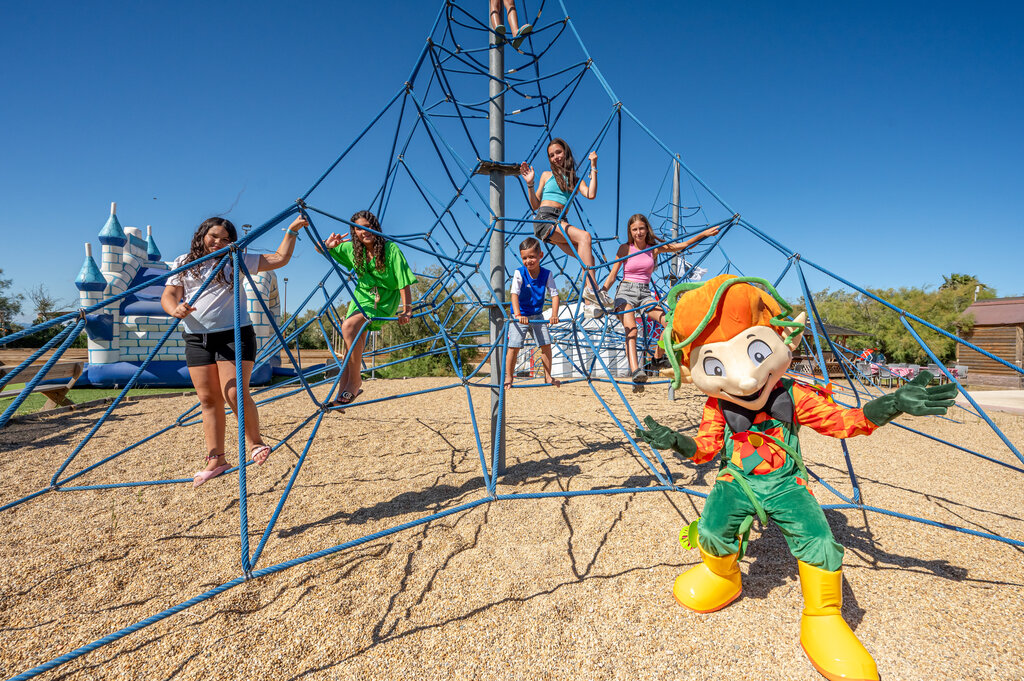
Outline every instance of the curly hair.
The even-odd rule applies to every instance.
[[[654,234],[650,223],[646,215],[638,213],[629,217],[627,221],[627,242],[631,244],[633,243],[632,235],[629,229],[634,222],[641,221],[646,227],[646,233],[645,242],[643,247],[637,246],[639,248],[645,248],[653,246],[661,242]]]
[[[222,225],[228,233],[229,241],[233,242],[237,240],[237,230],[231,221],[218,217],[211,217],[202,222],[193,235],[189,252],[183,264],[192,262],[208,254],[206,248],[204,238],[211,228]],[[218,272],[215,280],[227,285],[232,286],[226,275],[227,265]],[[200,278],[201,265],[197,265],[189,269],[190,274],[195,278]]]
[[[384,272],[386,268],[384,253],[386,242],[385,238],[379,234],[373,234],[372,252],[367,256],[365,246],[356,236],[355,230],[356,226],[351,226],[350,232],[355,268],[358,271],[363,269],[364,263],[367,259],[373,259],[377,272]],[[353,223],[358,219],[364,219],[368,224],[369,228],[377,232],[382,231],[379,221],[373,213],[367,210],[355,212],[349,221]]]
[[[553,145],[560,145],[564,151],[563,162],[559,167],[552,165],[551,170],[557,184],[562,191],[571,194],[575,189],[578,182],[578,178],[576,172],[575,161],[571,149],[565,140],[561,138],[553,138],[547,147],[549,148]]]

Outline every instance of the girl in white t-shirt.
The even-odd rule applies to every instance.
[[[160,302],[166,314],[182,320],[186,345],[186,363],[200,403],[207,452],[205,468],[194,475],[193,487],[197,487],[231,468],[225,458],[225,402],[237,413],[238,391],[236,387],[233,268],[229,257],[223,268],[206,287],[192,306],[188,304],[220,261],[213,258],[169,278]],[[242,397],[244,401],[245,435],[253,460],[260,466],[266,461],[272,449],[261,439],[257,407],[249,392],[249,381],[256,354],[256,336],[246,310],[246,294],[244,288],[240,291],[240,333],[242,364]],[[221,249],[237,240],[237,231],[230,221],[215,216],[204,221],[195,232],[189,253],[174,259],[174,269]],[[282,268],[291,258],[298,232],[308,222],[300,216],[289,226],[277,251],[267,255],[243,254],[242,261],[250,273]]]

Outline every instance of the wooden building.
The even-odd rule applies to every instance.
[[[990,299],[975,302],[964,312],[973,316],[975,325],[972,330],[962,335],[965,340],[1018,367],[1024,367],[1024,297]],[[1019,389],[1024,388],[1024,376],[1017,372],[969,348],[957,344],[957,363],[969,367],[969,384]]]

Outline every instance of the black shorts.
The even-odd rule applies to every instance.
[[[186,363],[188,367],[197,367],[215,364],[219,361],[235,362],[235,354],[234,329],[204,334],[183,333],[183,337],[186,343],[185,350]],[[253,326],[249,325],[240,329],[241,351],[242,361],[254,361],[256,356],[257,342]]]

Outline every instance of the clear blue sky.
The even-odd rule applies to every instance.
[[[1024,295],[1018,261],[1024,236],[1024,53],[1020,29],[1024,13],[1019,3],[640,3],[566,2],[584,43],[619,98],[714,190],[753,223],[807,257],[864,286],[938,285],[950,271],[972,273],[1004,295]],[[84,3],[48,1],[6,4],[0,31],[0,126],[3,142],[0,158],[0,266],[19,292],[40,283],[71,301],[85,241],[95,241],[111,201],[117,201],[122,225],[152,226],[165,260],[185,251],[194,227],[208,215],[226,213],[236,224],[261,223],[300,195],[405,82],[441,5],[435,2],[311,3]],[[304,241],[288,269],[290,300],[315,281],[323,266]],[[333,207],[344,213],[356,208],[344,188],[363,174],[349,167],[338,180]],[[612,166],[605,166],[595,212],[613,210]],[[578,94],[604,120],[610,102],[596,85]],[[638,197],[624,196],[624,203],[649,211],[656,186]],[[560,14],[557,2],[548,1],[540,25]],[[779,269],[758,273],[746,253],[745,273],[773,276]],[[277,233],[259,246],[276,247]],[[661,157],[651,166],[661,178]]]

